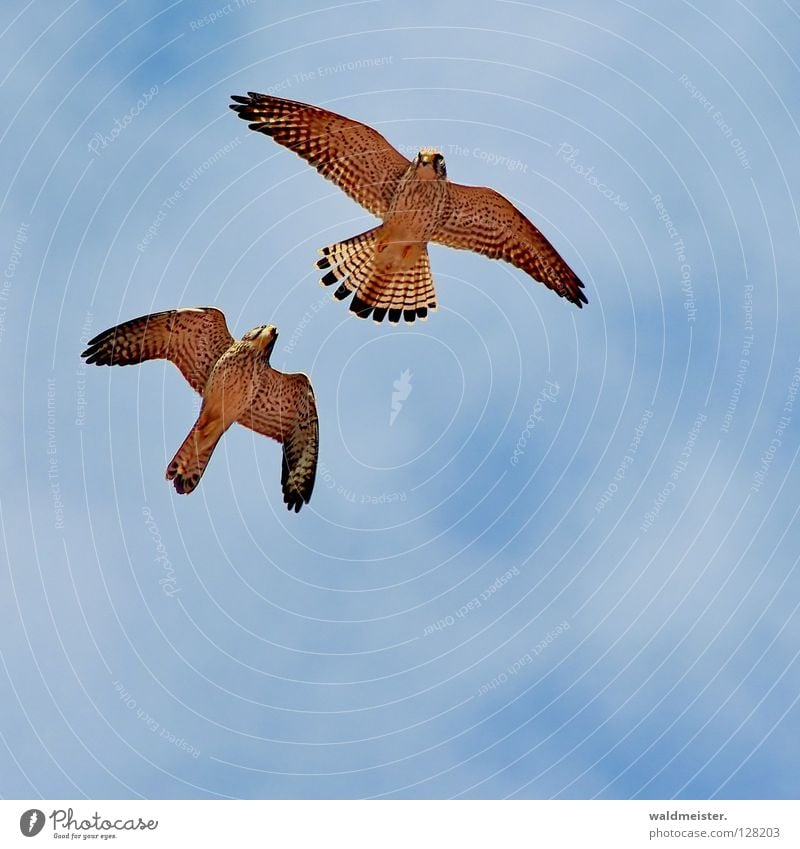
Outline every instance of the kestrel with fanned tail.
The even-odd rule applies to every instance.
[[[229,333],[223,313],[218,309],[207,307],[171,310],[140,317],[111,328],[93,338],[82,355],[88,363],[100,365],[131,365],[154,359],[165,359],[175,364],[192,387],[203,399],[198,419],[167,468],[166,478],[173,481],[177,493],[188,494],[196,488],[221,436],[235,422],[282,443],[283,457],[281,480],[285,504],[296,512],[311,499],[316,474],[319,438],[317,414],[313,390],[307,375],[279,372],[269,362],[278,334],[274,325],[263,325],[250,330],[237,342]]]
[[[424,319],[437,305],[427,248],[429,242],[472,251],[509,262],[580,308],[587,301],[582,283],[542,233],[502,195],[489,188],[462,185],[448,182],[443,154],[424,147],[411,162],[375,130],[363,124],[318,107],[251,91],[247,97],[233,96],[231,107],[255,130],[264,133],[302,157],[367,210],[382,219],[384,223],[361,234],[323,248],[316,267],[328,270],[321,281],[324,285],[338,284],[334,297],[344,299],[353,294],[349,309],[362,318],[372,317],[378,323],[388,315],[389,321]]]

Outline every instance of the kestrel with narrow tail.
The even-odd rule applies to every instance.
[[[448,182],[443,154],[433,149],[423,147],[411,162],[375,130],[363,124],[315,106],[250,91],[248,97],[234,96],[232,107],[252,130],[264,133],[303,158],[384,223],[361,234],[323,248],[317,268],[329,269],[320,281],[325,285],[339,284],[334,297],[344,299],[353,294],[349,309],[363,319],[371,315],[378,322],[388,315],[389,321],[424,319],[437,305],[427,248],[428,241],[508,261],[580,308],[587,301],[582,283],[542,233],[502,195],[489,188],[462,185]]]
[[[277,327],[265,325],[254,328],[236,342],[229,333],[223,313],[218,309],[207,307],[171,310],[140,317],[111,328],[92,338],[82,355],[88,363],[100,365],[131,365],[154,359],[165,359],[175,364],[192,387],[203,399],[198,419],[167,468],[166,475],[179,494],[188,494],[196,488],[221,436],[235,422],[282,443],[283,459],[281,480],[285,504],[297,512],[311,498],[316,474],[319,438],[317,414],[313,390],[307,375],[281,372],[271,367],[269,360],[278,335]]]

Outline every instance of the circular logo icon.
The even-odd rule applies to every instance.
[[[32,837],[38,835],[44,826],[45,822],[45,815],[41,810],[33,808],[26,811],[20,816],[20,829],[22,834],[28,837]]]

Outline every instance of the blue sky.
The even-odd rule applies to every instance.
[[[11,2],[0,40],[0,84],[7,117],[3,131],[0,347],[5,451],[0,456],[0,700],[0,795],[7,798],[245,797],[793,798],[798,787],[798,383],[797,301],[798,69],[790,48],[800,36],[800,15],[792,3],[518,3],[320,2],[100,3],[75,0],[56,19],[44,2]],[[317,284],[316,248],[372,227],[372,218],[292,154],[247,129],[227,108],[230,94],[262,90],[328,107],[375,126],[405,152],[433,144],[445,153],[450,179],[501,190],[541,228],[585,282],[589,305],[580,312],[508,265],[434,246],[430,252],[440,308],[427,323],[396,327],[357,321]],[[282,508],[279,446],[240,428],[227,432],[194,496],[180,498],[162,478],[199,405],[174,367],[157,363],[134,369],[83,369],[79,356],[85,338],[128,318],[161,309],[208,304],[222,307],[235,334],[269,321],[282,330],[272,364],[311,375],[321,417],[320,472],[311,504],[296,516]],[[406,371],[411,390],[391,423],[393,385]]]

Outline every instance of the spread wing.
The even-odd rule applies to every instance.
[[[304,374],[287,374],[271,369],[266,374],[258,393],[254,397],[250,411],[238,419],[239,423],[257,432],[281,442],[283,446],[283,458],[281,482],[285,501],[289,510],[299,511],[303,504],[309,502],[314,486],[318,459],[319,431],[318,419],[313,389],[309,380]]]
[[[589,302],[582,290],[583,284],[542,233],[504,197],[492,189],[449,183],[448,215],[438,226],[430,241],[456,248],[472,250],[494,259],[502,259],[521,269],[579,307]]]
[[[111,328],[91,339],[82,355],[89,364],[106,365],[131,365],[154,359],[166,359],[175,364],[192,387],[198,392],[202,393],[212,368],[219,358],[233,343],[223,312],[214,308],[190,308],[160,312],[140,317]]]
[[[383,217],[388,210],[400,179],[411,163],[375,130],[363,124],[318,107],[250,91],[248,97],[232,96],[235,103],[229,106],[250,123],[250,129],[264,133],[305,159],[352,198],[376,216]]]

